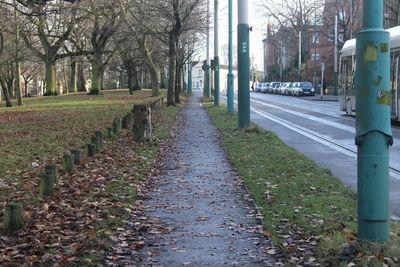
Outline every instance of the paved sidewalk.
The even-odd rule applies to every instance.
[[[161,164],[162,168],[162,174],[153,178],[152,183],[155,187],[148,193],[148,199],[143,202],[145,207],[141,217],[143,221],[139,224],[147,226],[139,230],[141,233],[133,247],[130,257],[125,259],[123,264],[147,266],[273,266],[274,260],[266,253],[271,244],[262,233],[259,217],[240,179],[227,161],[225,152],[218,139],[218,134],[209,119],[207,113],[201,106],[198,96],[193,96],[188,98],[177,130],[175,139]]]

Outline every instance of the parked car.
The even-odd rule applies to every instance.
[[[295,82],[289,82],[287,87],[284,93],[286,95],[288,95],[293,96],[295,92]]]
[[[305,95],[314,96],[315,94],[315,90],[311,82],[300,82],[299,85],[299,95]]]
[[[290,83],[288,82],[284,83],[279,87],[278,93],[282,95],[283,95],[287,94]]]
[[[272,93],[270,94],[274,93],[275,87],[279,84],[281,83],[278,82],[270,82],[270,83],[269,87],[267,91],[269,92],[267,93]]]
[[[262,93],[267,93],[268,87],[269,87],[269,83],[263,83],[261,90]]]
[[[257,83],[254,88],[254,91],[257,92],[261,92],[262,87],[262,83]]]
[[[300,82],[294,82],[291,89],[291,95],[294,96],[299,96],[300,94],[300,87],[299,89]]]
[[[280,86],[281,88],[281,83],[279,82],[273,82],[275,83],[271,86],[271,90],[270,90],[272,94],[277,94],[279,90]]]

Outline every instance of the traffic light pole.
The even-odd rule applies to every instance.
[[[214,54],[215,52],[214,59],[214,106],[219,106],[219,102],[220,84],[220,80],[219,61],[219,52],[218,48],[219,44],[218,33],[219,29],[218,28],[218,0],[215,0],[214,3]]]
[[[389,238],[389,147],[393,143],[390,120],[390,58],[389,33],[383,30],[383,0],[363,0],[363,30],[357,35],[356,52],[357,67],[356,74],[356,143],[358,150],[358,238],[365,241],[384,242]]]
[[[232,0],[229,0],[229,40],[228,49],[229,67],[229,71],[227,77],[228,84],[227,85],[227,113],[229,114],[233,114],[234,112],[234,85],[233,64],[233,33],[233,5]]]
[[[250,93],[249,89],[250,75],[249,44],[249,35],[248,12],[248,0],[238,0],[238,67],[238,128],[246,128],[250,126]]]

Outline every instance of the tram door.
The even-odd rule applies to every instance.
[[[398,93],[400,89],[399,86],[400,86],[399,81],[399,63],[400,51],[395,51],[393,57],[392,56],[391,69],[392,69],[391,74],[391,115],[392,119],[398,120],[399,118],[399,93]]]

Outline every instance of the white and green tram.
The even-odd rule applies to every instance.
[[[339,95],[339,99],[340,109],[346,112],[347,115],[355,115],[355,107],[356,103],[355,98],[355,83],[356,55],[356,39],[352,39],[345,42],[341,51],[340,50],[339,73],[338,81],[339,89],[338,93]],[[400,107],[399,98],[400,82],[399,78],[400,72],[399,68],[400,54],[400,25],[386,30],[390,33],[390,67],[391,113],[392,120],[400,121]]]

